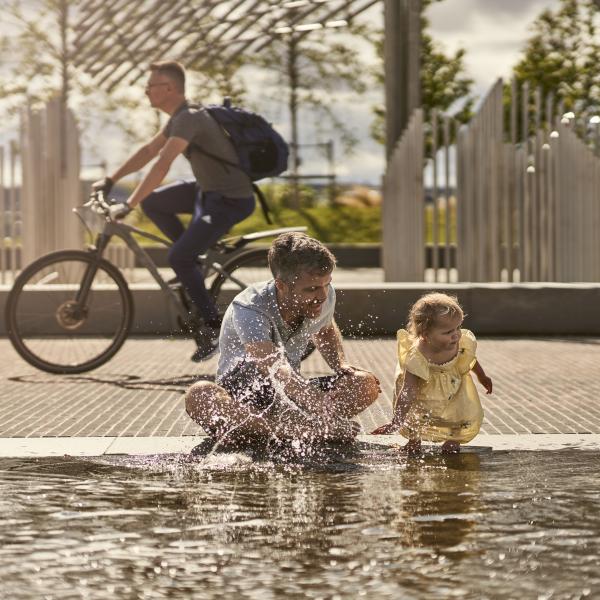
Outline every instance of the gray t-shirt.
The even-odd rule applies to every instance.
[[[238,160],[233,146],[224,131],[201,104],[191,106],[185,101],[170,118],[163,130],[163,135],[168,138],[173,137],[182,138],[190,143],[184,154],[190,163],[194,175],[202,191],[219,193],[224,196],[231,198],[244,198],[251,197],[253,193],[250,180],[247,175],[235,167],[224,163],[210,157],[197,150],[194,146],[198,146],[206,151],[237,165]]]
[[[333,322],[336,297],[334,288],[330,286],[327,299],[324,303],[320,315],[313,319],[305,319],[297,329],[292,330],[282,319],[277,302],[274,279],[251,286],[236,296],[224,315],[219,341],[220,353],[216,378],[218,382],[246,356],[245,344],[271,340],[275,345],[283,348],[285,356],[294,370],[299,373],[302,358],[312,335]]]

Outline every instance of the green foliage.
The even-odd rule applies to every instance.
[[[300,226],[307,226],[307,234],[326,243],[378,243],[381,238],[381,213],[379,207],[354,207],[330,205],[323,205],[297,210],[281,206],[276,212],[273,225],[267,225],[261,212],[257,210],[250,218],[235,226],[231,233],[238,235],[277,227]]]
[[[228,235],[237,235],[289,226],[306,226],[308,234],[326,243],[379,243],[381,239],[381,207],[355,207],[332,205],[321,202],[314,189],[307,186],[301,187],[302,208],[298,210],[289,207],[291,192],[289,186],[279,185],[264,185],[263,190],[271,209],[272,225],[267,223],[258,204],[253,214],[248,218],[235,226]],[[141,210],[137,210],[126,219],[132,224],[156,235],[162,235]],[[185,224],[191,218],[187,215],[182,215],[181,219]],[[148,241],[141,239],[137,240],[145,244]],[[263,243],[271,243],[268,238]]]
[[[445,114],[457,103],[461,106],[452,116],[462,124],[470,121],[474,100],[470,92],[474,81],[466,73],[464,62],[465,50],[461,47],[452,55],[446,54],[443,48],[432,37],[427,30],[429,22],[424,13],[428,5],[440,0],[425,0],[423,4],[423,12],[421,20],[422,29],[421,40],[421,100],[426,122],[430,121],[433,109]],[[375,116],[371,129],[372,137],[381,144],[385,144],[385,107],[381,105],[374,107],[373,112]],[[379,31],[372,37],[380,61],[373,73],[378,84],[383,85],[385,80],[383,63],[384,49],[384,31]]]
[[[525,46],[523,57],[514,68],[514,75],[518,84],[528,81],[532,90],[539,87],[544,97],[551,92],[563,101],[565,110],[587,113],[600,110],[600,37],[597,30],[600,15],[597,4],[593,0],[561,0],[556,10],[547,9],[542,12],[532,25],[532,34]]]
[[[267,223],[258,203],[254,212],[251,216],[235,226],[227,235],[233,236],[282,227],[307,226],[307,234],[326,243],[347,244],[375,244],[381,242],[381,206],[349,206],[325,203],[313,188],[306,186],[301,187],[302,208],[295,210],[288,205],[291,194],[290,186],[278,184],[265,184],[262,188],[271,209],[272,225]],[[126,219],[129,223],[156,235],[163,236],[160,232],[141,210],[136,210]],[[437,214],[438,244],[446,244],[446,204],[441,200]],[[433,244],[433,204],[427,204],[424,210],[424,227],[425,243]],[[453,196],[449,201],[450,235],[450,244],[456,243],[456,201]],[[181,215],[182,223],[187,224],[191,217],[187,215]],[[143,244],[148,244],[147,240],[141,237],[137,239]],[[269,244],[271,239],[265,238],[262,243]]]

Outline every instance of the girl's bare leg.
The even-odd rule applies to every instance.
[[[443,454],[456,454],[460,453],[460,443],[453,440],[447,440],[442,446],[441,450]]]

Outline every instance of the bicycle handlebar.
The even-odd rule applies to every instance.
[[[110,217],[110,207],[114,204],[105,198],[102,190],[92,190],[89,199],[83,206],[90,209],[98,214],[100,214],[106,217]]]

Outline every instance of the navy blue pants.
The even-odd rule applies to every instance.
[[[250,216],[254,209],[255,201],[253,196],[248,198],[227,198],[216,192],[202,192],[198,190],[195,180],[174,183],[158,188],[143,201],[142,206],[145,213],[157,226],[164,235],[174,242],[168,253],[168,261],[205,322],[212,323],[218,320],[217,310],[206,289],[203,274],[196,261],[197,256],[204,253],[235,224]],[[192,218],[186,230],[177,214],[191,214]]]

